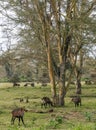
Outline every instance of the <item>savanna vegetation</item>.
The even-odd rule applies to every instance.
[[[73,96],[75,92],[75,86],[71,84],[71,88],[68,92],[65,98],[66,103],[65,106],[66,107],[54,107],[48,108],[50,107],[45,108],[41,108],[41,100],[42,96],[46,96],[47,95],[52,99],[50,91],[50,86],[43,87],[39,85],[33,88],[31,87],[24,87],[22,82],[22,84],[21,87],[12,88],[12,84],[0,84],[0,130],[49,130],[53,129],[62,130],[96,130],[96,85],[84,85],[83,83],[82,92],[83,90],[81,98],[82,100],[82,106],[78,107],[75,108],[74,104],[71,101],[71,96]],[[23,107],[29,111],[27,112],[25,112],[24,119],[26,126],[25,126],[21,123],[19,127],[17,118],[14,125],[11,125],[11,112],[14,108],[18,108],[16,107]],[[29,101],[27,104],[26,101],[26,97],[29,97]],[[53,112],[48,113],[49,109],[53,109]],[[20,102],[20,98],[22,98],[25,100],[22,102]],[[42,111],[44,113],[39,113]],[[1,86],[4,85],[4,87]],[[27,90],[27,94],[26,92]]]
[[[3,0],[5,1],[0,0],[0,84],[1,82],[0,91],[0,128],[6,130],[18,130],[16,129],[25,130],[41,130],[54,129],[77,130],[96,130],[95,116],[96,74],[96,0]],[[22,126],[24,125],[18,126],[17,121],[15,125],[10,125],[11,115],[11,110],[19,107],[24,107],[29,110],[25,114],[24,119],[26,127]],[[43,107],[41,109],[41,99],[45,96],[50,97],[51,101],[49,100],[52,109],[47,107],[46,109]],[[74,98],[71,102],[71,98],[78,95],[82,98]],[[42,107],[47,105],[44,101]],[[80,104],[82,106],[77,106]]]
[[[51,93],[53,98],[53,102],[57,105],[64,106],[65,102],[64,98],[66,95],[74,74],[74,76],[76,83],[76,94],[82,94],[81,87],[81,83],[82,75],[84,71],[83,69],[84,61],[88,57],[92,56],[93,61],[95,61],[96,55],[95,56],[96,34],[96,21],[95,16],[96,0],[89,0],[85,1],[81,0],[73,1],[75,0],[55,0],[51,1],[43,0],[22,0],[18,1],[12,0],[0,1],[0,6],[2,10],[0,11],[3,21],[1,25],[3,35],[3,39],[6,44],[6,48],[4,51],[4,45],[2,41],[1,46],[1,62],[4,66],[6,71],[7,78],[11,81],[15,83],[14,78],[19,80],[21,79],[31,81],[35,79],[41,81],[47,76],[47,81],[51,82]],[[56,84],[59,84],[59,90],[56,89]],[[56,101],[58,96],[58,102]],[[67,84],[65,83],[67,79]]]

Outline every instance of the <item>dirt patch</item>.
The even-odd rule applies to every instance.
[[[64,114],[64,118],[68,120],[71,120],[82,121],[80,122],[85,121],[85,118],[83,114],[79,112],[73,111],[75,112],[72,111],[70,112],[66,112],[68,113]]]

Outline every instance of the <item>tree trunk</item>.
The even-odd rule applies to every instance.
[[[66,70],[65,66],[65,62],[61,62],[63,63],[60,65],[60,75],[59,88],[59,106],[64,106],[65,105],[65,101],[64,98],[66,94],[65,83],[65,72]]]
[[[55,76],[52,63],[52,59],[50,47],[50,43],[48,42],[47,54],[48,60],[48,66],[49,74],[51,85],[51,91],[54,105],[58,104],[57,103],[57,99],[56,90],[55,77]]]
[[[76,94],[81,94],[82,93],[81,90],[81,83],[80,79],[77,78],[76,85]]]
[[[59,84],[59,106],[65,106],[65,99],[64,101],[66,93],[65,87],[63,82],[61,81]]]
[[[75,68],[76,81],[76,94],[81,94],[81,68]]]
[[[76,73],[76,94],[81,94],[82,93],[81,90],[81,78],[82,74],[83,60],[83,53],[84,52],[80,51],[80,63],[79,67],[77,67],[75,71]]]

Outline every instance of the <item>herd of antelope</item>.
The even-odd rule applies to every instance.
[[[18,120],[18,125],[20,125],[20,121],[22,121],[23,125],[25,126],[24,120],[23,116],[24,118],[24,113],[29,111],[24,108],[20,108],[22,107],[18,108],[14,108],[16,109],[12,110],[11,115],[12,113],[11,124],[14,124],[15,119],[17,118]],[[46,108],[47,106],[52,107],[54,107],[54,105],[50,98],[46,96],[42,98],[41,99],[42,103],[41,101],[41,108],[44,108],[42,107]],[[72,97],[71,101],[75,104],[75,107],[81,106],[81,98],[79,96],[76,96]],[[53,109],[50,109],[49,112],[53,112]],[[24,99],[20,99],[20,102],[24,101],[22,100]],[[27,101],[28,103],[28,99],[27,97]]]

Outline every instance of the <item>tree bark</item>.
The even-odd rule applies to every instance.
[[[47,55],[48,57],[48,63],[49,75],[52,87],[51,88],[52,97],[55,98],[56,96],[56,91],[55,78],[52,64],[52,60],[50,48],[50,45],[48,45]]]
[[[60,75],[59,88],[59,106],[64,106],[65,105],[65,101],[64,98],[66,94],[65,83],[65,71],[66,73],[65,64],[63,61],[62,64],[60,66]]]
[[[82,71],[83,63],[83,54],[81,50],[80,53],[80,65],[78,67],[77,66],[75,71],[76,75],[76,94],[81,94],[82,93],[81,90],[81,85],[82,87],[81,82]]]
[[[81,94],[81,75],[79,70],[77,71],[76,84],[76,94]]]

